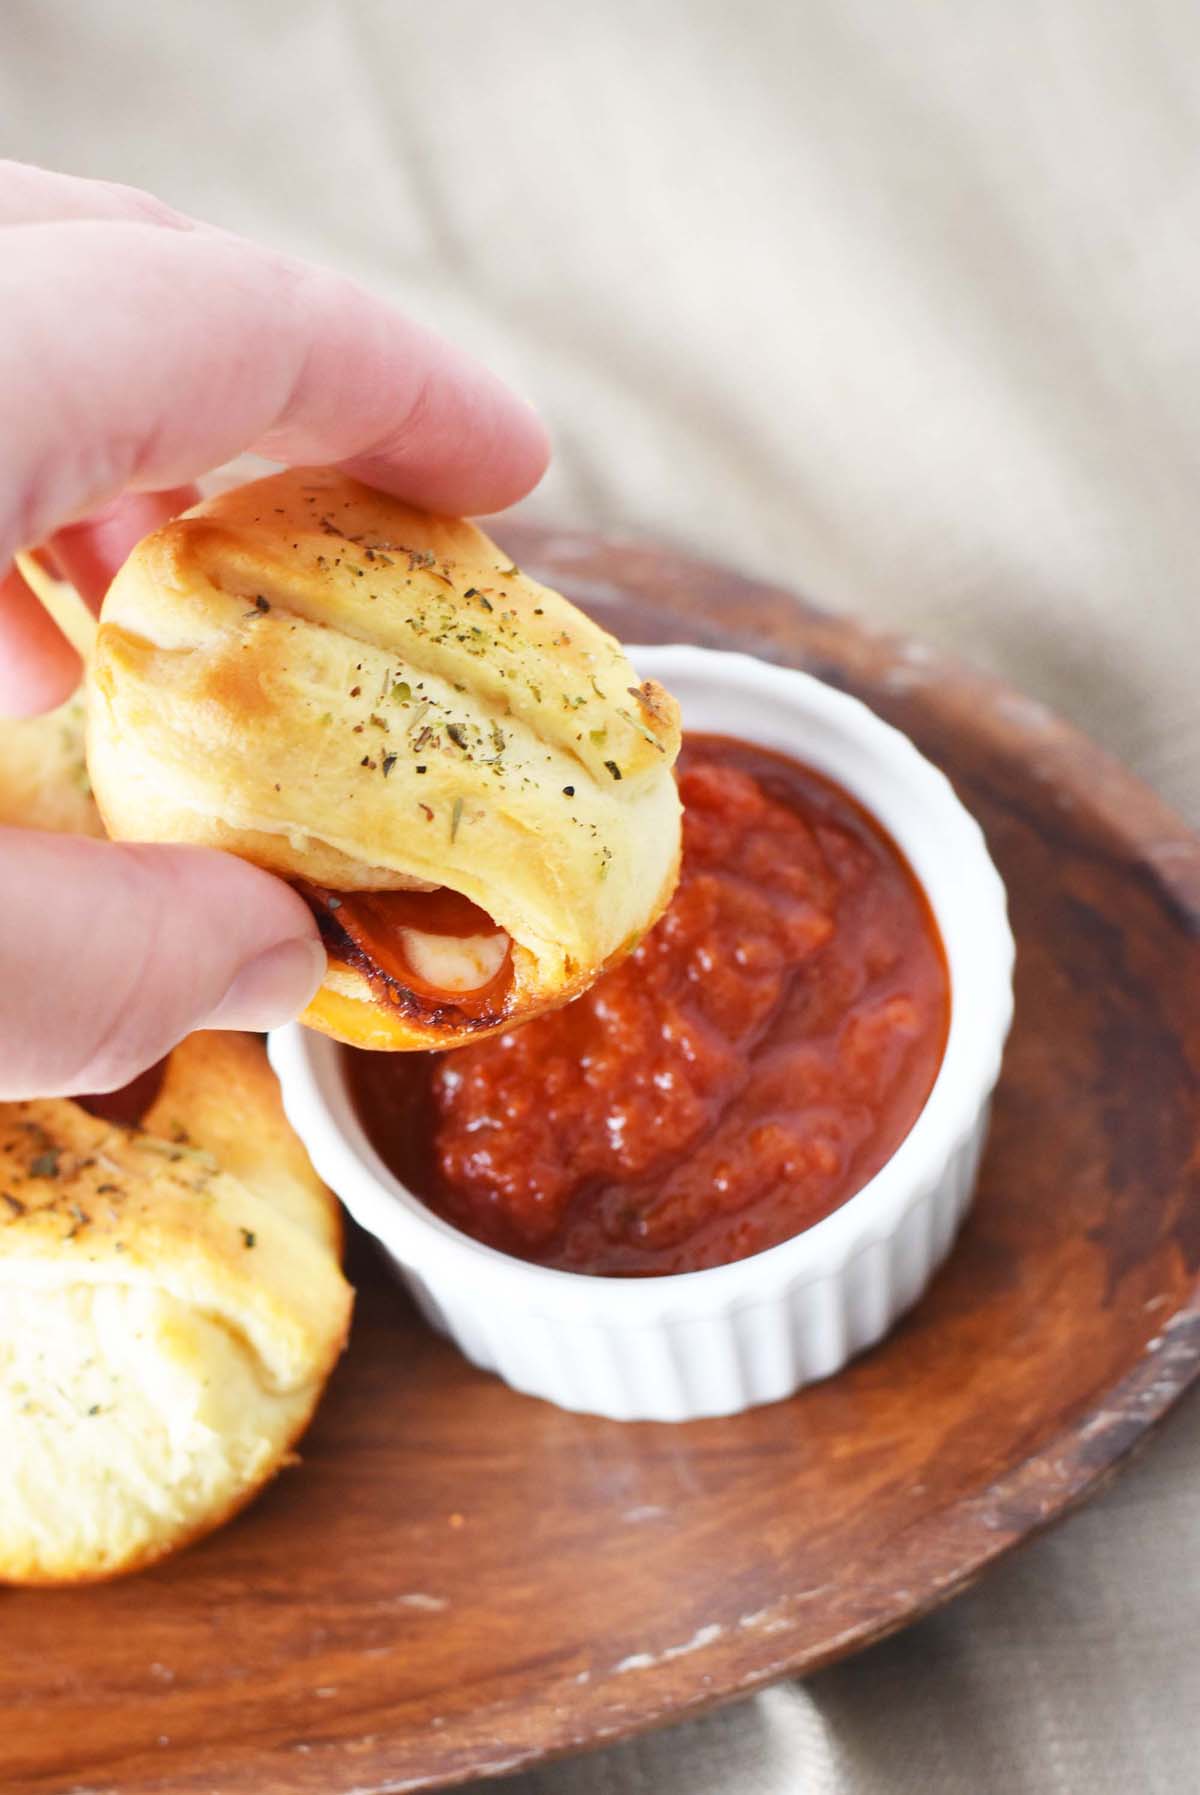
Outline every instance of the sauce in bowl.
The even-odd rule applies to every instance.
[[[945,958],[929,904],[894,842],[851,797],[816,772],[764,748],[716,736],[688,737],[678,767],[685,816],[680,885],[666,913],[629,958],[566,1008],[444,1055],[348,1052],[350,1086],[367,1134],[393,1172],[436,1213],[484,1243],[526,1260],[575,1272],[634,1277],[693,1271],[748,1257],[801,1232],[844,1203],[886,1162],[912,1127],[936,1079],[948,1032],[951,993]]]

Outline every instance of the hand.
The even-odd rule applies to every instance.
[[[79,681],[80,661],[11,564],[15,552],[39,544],[94,608],[127,552],[146,531],[195,500],[192,478],[246,450],[295,463],[340,463],[357,476],[417,503],[459,514],[497,510],[519,498],[541,478],[549,451],[536,416],[481,367],[349,282],[181,216],[144,193],[0,162],[0,713],[27,715],[59,703]],[[0,830],[0,1098],[116,1089],[195,1027],[266,1028],[297,1014],[323,976],[324,957],[308,908],[286,884],[239,860],[209,850],[112,844]]]

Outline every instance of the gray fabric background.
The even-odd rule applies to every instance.
[[[558,454],[532,515],[660,537],[802,587],[822,602],[918,633],[996,670],[1085,725],[1185,811],[1200,818],[1196,571],[1200,548],[1200,12],[1180,0],[741,0],[558,0],[268,4],[266,0],[6,0],[0,56],[0,153],[149,186],[181,207],[352,271],[489,358],[548,415]],[[1200,1788],[1194,1715],[1200,1712],[1199,1410],[1193,1403],[1116,1489],[942,1613],[849,1664],[687,1727],[502,1784],[516,1793],[773,1795],[1180,1791]]]

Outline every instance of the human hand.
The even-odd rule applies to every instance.
[[[95,609],[110,578],[140,536],[195,500],[194,477],[248,450],[288,463],[331,463],[416,503],[458,514],[494,511],[518,499],[540,479],[549,451],[537,417],[480,366],[347,281],[186,218],[143,193],[0,161],[0,714],[28,715],[59,703],[80,679],[80,660],[12,565],[15,553],[38,544]],[[247,863],[206,849],[127,845],[0,830],[0,1098],[119,1088],[195,1027],[264,1029],[297,1014],[323,977],[324,956],[308,907],[287,885]]]

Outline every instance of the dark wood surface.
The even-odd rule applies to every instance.
[[[982,822],[1009,888],[1019,949],[1017,1017],[974,1217],[928,1297],[890,1340],[832,1381],[745,1417],[683,1426],[621,1425],[560,1413],[475,1371],[421,1325],[359,1240],[351,1258],[362,1293],[352,1343],[294,1469],[228,1529],[152,1573],[84,1592],[0,1592],[0,1789],[18,1791],[219,1791],[221,1795],[343,1795],[437,1786],[618,1737],[844,1655],[928,1610],[1094,1489],[1159,1420],[1200,1364],[1198,1109],[1200,1074],[1200,843],[1142,786],[1034,703],[919,649],[807,610],[785,595],[646,547],[512,530],[505,546],[631,640],[688,639],[740,646],[801,666],[863,696],[947,770]]]

